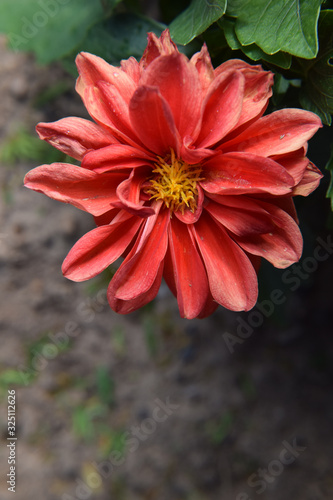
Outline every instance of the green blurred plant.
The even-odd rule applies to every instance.
[[[221,444],[231,431],[232,426],[234,422],[234,418],[231,412],[227,412],[215,421],[208,421],[205,427],[206,433],[210,439],[213,444],[217,445]]]
[[[5,164],[12,165],[20,161],[34,161],[50,163],[57,161],[59,161],[64,158],[63,154],[45,142],[41,141],[37,136],[31,134],[25,129],[21,128],[7,138],[2,144],[0,148],[0,162]]]
[[[106,366],[102,365],[96,369],[93,383],[94,387],[94,396],[74,408],[72,419],[72,425],[74,433],[81,439],[87,442],[97,442],[101,455],[106,456],[115,451],[122,455],[124,453],[125,439],[124,429],[110,426],[109,421],[111,413],[115,407],[115,382]],[[79,386],[87,391],[91,383],[88,379],[83,380],[81,378]]]

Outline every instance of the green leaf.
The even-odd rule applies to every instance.
[[[269,63],[286,69],[290,68],[291,64],[291,55],[284,52],[278,52],[271,55],[267,54],[256,45],[254,44],[243,46],[238,39],[235,30],[235,21],[230,19],[222,18],[218,23],[223,30],[228,44],[232,50],[242,50],[245,55],[254,61],[263,60]]]
[[[331,202],[331,208],[333,212],[333,144],[331,147],[331,155],[329,160],[326,166],[325,167],[329,172],[330,170],[331,178],[330,183],[326,196],[328,198],[330,198]]]
[[[318,49],[316,29],[322,0],[240,0],[228,0],[227,15],[237,18],[235,29],[237,37],[241,44],[245,46],[255,44],[268,54],[274,54],[281,51],[297,56],[309,59],[316,57]]]
[[[0,32],[7,34],[10,47],[15,50],[34,51],[39,63],[45,64],[61,58],[72,51],[75,47],[85,36],[89,28],[99,20],[103,18],[105,14],[100,0],[14,0],[1,0],[0,7]]]
[[[204,32],[207,28],[223,16],[226,10],[227,0],[192,0],[190,6],[183,12],[171,23],[169,27],[172,39],[177,43],[184,45],[188,44],[192,40],[197,36]]]
[[[318,26],[320,48],[318,56],[314,62],[306,61],[297,61],[302,64],[306,77],[300,96],[300,102],[305,109],[312,111],[319,115],[325,125],[331,125],[333,110],[333,10],[324,10],[321,14]]]

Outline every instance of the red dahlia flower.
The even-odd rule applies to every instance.
[[[41,123],[36,127],[40,138],[81,162],[81,166],[59,163],[39,166],[26,175],[25,185],[50,197],[73,205],[92,214],[98,226],[80,239],[70,251],[63,264],[63,273],[69,279],[80,281],[94,277],[120,257],[125,257],[108,287],[108,300],[113,310],[125,314],[137,309],[156,297],[163,276],[177,299],[181,315],[186,318],[205,317],[214,311],[218,304],[235,311],[252,309],[257,299],[256,269],[262,256],[278,268],[284,268],[299,260],[302,252],[302,240],[292,199],[296,195],[308,195],[317,187],[322,173],[306,158],[307,142],[322,124],[314,113],[296,109],[283,109],[263,117],[272,91],[273,75],[259,66],[252,66],[240,60],[229,60],[214,70],[206,46],[190,59],[180,53],[166,29],[159,38],[150,32],[147,47],[139,63],[132,57],[115,67],[88,53],[79,54],[76,61],[79,73],[76,88],[94,122],[74,117],[66,118],[53,123]]]

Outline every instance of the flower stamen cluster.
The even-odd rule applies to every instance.
[[[197,200],[198,194],[197,183],[204,178],[200,177],[202,170],[200,166],[196,165],[189,165],[185,162],[176,158],[172,148],[169,160],[158,157],[158,163],[154,163],[156,168],[152,171],[155,175],[150,181],[150,187],[146,192],[152,195],[150,199],[162,200],[168,209],[172,212],[180,210],[183,215],[187,206],[193,213],[197,207]]]

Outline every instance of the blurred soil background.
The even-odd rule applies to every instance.
[[[333,412],[332,389],[333,369],[332,308],[333,255],[313,264],[317,236],[327,242],[329,202],[325,197],[328,179],[324,179],[318,191],[298,204],[305,244],[298,282],[289,280],[291,275],[264,264],[260,274],[261,302],[268,299],[272,290],[279,289],[284,304],[266,307],[266,316],[256,307],[252,313],[239,314],[219,309],[209,319],[188,321],[179,318],[176,301],[164,286],[154,303],[140,311],[124,317],[116,314],[108,307],[105,294],[110,272],[87,283],[73,283],[62,277],[61,264],[72,244],[95,225],[89,215],[22,187],[24,173],[39,164],[59,160],[56,152],[32,138],[37,121],[52,121],[69,115],[86,116],[84,108],[74,90],[74,79],[66,75],[60,66],[38,67],[30,55],[8,51],[2,37],[0,43],[0,144],[1,158],[0,181],[1,192],[0,221],[0,380],[1,404],[0,499],[33,500],[257,500],[329,500],[333,498],[332,430]],[[7,389],[16,390],[17,412],[17,479],[15,495],[8,491]],[[323,170],[329,155],[328,146],[331,130],[326,127],[310,145],[310,158]],[[288,457],[290,463],[281,463],[281,457]],[[294,452],[285,452],[287,442]]]

